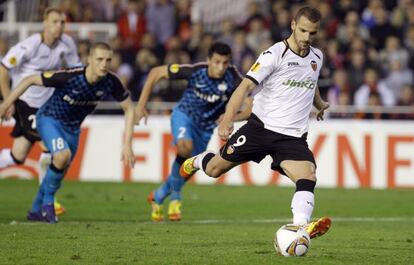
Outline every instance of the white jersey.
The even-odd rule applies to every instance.
[[[64,68],[81,66],[80,60],[77,54],[77,49],[73,39],[64,33],[53,47],[47,46],[42,40],[42,36],[40,33],[36,33],[12,47],[2,60],[2,64],[8,69],[12,82],[12,89],[16,87],[20,82],[21,80],[30,75],[50,70],[58,70]],[[53,92],[54,88],[47,88],[39,86],[31,86],[25,93],[20,96],[20,99],[24,101],[30,106],[34,108],[38,108],[46,102]]]
[[[314,95],[323,61],[323,53],[318,49],[311,47],[309,53],[305,56],[301,56],[292,51],[285,40],[275,44],[260,55],[256,62],[248,72],[246,76],[258,85],[257,89],[257,93],[254,97],[253,108],[252,112],[263,122],[265,128],[279,133],[296,137],[300,137],[308,131],[309,121],[309,117],[313,104]]]

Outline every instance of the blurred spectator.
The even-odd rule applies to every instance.
[[[263,21],[263,17],[258,15],[259,16],[252,17],[250,20],[248,25],[249,31],[247,34],[246,39],[247,45],[257,54],[261,53],[260,47],[261,41],[262,43],[265,39],[269,39],[271,35],[270,34],[269,30],[266,29]]]
[[[359,107],[363,107],[369,104],[370,95],[373,93],[378,93],[381,103],[385,106],[391,106],[395,105],[396,100],[392,89],[388,87],[385,83],[379,80],[378,74],[376,70],[372,68],[367,68],[364,73],[364,82],[360,88],[356,92],[354,98],[354,104]]]
[[[380,64],[383,68],[384,71],[388,71],[390,68],[390,63],[398,61],[400,63],[400,67],[404,69],[407,67],[408,63],[409,55],[408,51],[404,48],[400,46],[400,40],[395,36],[388,36],[385,43],[385,47],[384,49],[380,51],[379,55],[380,59]]]
[[[119,35],[122,41],[122,48],[127,50],[131,50],[135,52],[140,48],[141,40],[142,36],[147,30],[147,23],[146,19],[144,15],[144,0],[129,0],[128,2],[127,9],[123,15],[119,18],[117,22]]]
[[[177,35],[181,38],[184,43],[188,42],[195,33],[190,29],[192,29],[191,20],[191,15],[190,0],[176,0],[175,3],[175,11],[176,9],[175,17],[176,35]]]
[[[370,93],[369,91],[367,106],[370,107],[370,110],[364,113],[360,113],[360,118],[367,119],[384,119],[388,118],[388,114],[383,113],[380,109],[383,105],[383,98],[382,98],[380,93],[376,91],[371,91]]]
[[[122,62],[122,58],[120,53],[116,52],[114,52],[111,63],[111,71],[117,74],[121,82],[125,88],[129,88],[129,84],[133,76],[133,71],[132,67],[128,64]]]
[[[233,45],[231,46],[232,50],[232,54],[233,62],[239,70],[240,69],[242,68],[242,62],[244,58],[249,56],[252,57],[256,57],[254,52],[247,46],[246,39],[246,35],[244,31],[243,30],[239,30],[235,32],[234,37]],[[243,73],[247,73],[247,70],[246,72]]]
[[[339,0],[337,1],[333,1],[334,3],[333,12],[338,18],[342,18],[342,19],[346,17],[347,13],[353,10],[358,11],[360,2],[363,2],[361,1],[343,0]]]
[[[147,4],[146,14],[148,30],[153,33],[157,41],[161,44],[165,44],[170,37],[174,34],[175,26],[175,12],[174,5],[168,0],[155,0]]]
[[[192,26],[191,33],[191,38],[188,40],[187,45],[186,45],[189,52],[192,53],[195,51],[200,44],[202,38],[204,33],[203,27],[201,23],[193,23]]]
[[[142,37],[141,44],[141,48],[148,49],[155,54],[159,62],[162,62],[164,58],[165,54],[165,50],[164,46],[163,46],[157,42],[153,34],[149,32],[146,32]]]
[[[199,45],[193,53],[192,60],[195,61],[205,61],[208,55],[208,51],[215,40],[214,36],[212,34],[206,33],[207,34],[203,34]]]
[[[395,98],[398,98],[400,94],[403,87],[407,85],[413,85],[414,81],[413,77],[413,73],[408,68],[403,66],[403,64],[398,57],[397,57],[389,59],[391,60],[389,64],[389,70],[387,75],[384,81],[387,86],[391,88],[394,94]]]
[[[363,24],[369,29],[373,28],[377,22],[376,19],[375,12],[379,9],[383,9],[383,5],[382,0],[369,0],[369,2],[365,9],[363,11],[361,18]]]
[[[274,2],[272,6],[271,23],[271,27],[270,27],[272,39],[275,42],[281,41],[288,38],[290,36],[291,32],[291,16],[289,10],[284,8],[278,9],[279,7],[278,2]]]
[[[351,39],[348,37],[353,36],[358,36],[365,40],[369,39],[369,32],[365,25],[360,22],[359,14],[354,10],[352,10],[347,13],[346,14],[345,18],[344,23],[339,25],[336,37],[338,39],[343,43],[348,43]]]
[[[334,16],[332,12],[331,6],[328,2],[322,1],[324,2],[319,2],[318,7],[319,11],[321,12],[322,18],[320,27],[324,29],[326,33],[328,38],[332,38],[336,35],[338,27],[338,23],[339,23],[338,19]]]
[[[374,11],[375,20],[375,24],[371,27],[370,32],[370,33],[371,38],[370,39],[374,47],[378,50],[380,50],[384,48],[385,41],[387,37],[392,35],[399,36],[400,36],[400,34],[398,30],[392,26],[389,22],[387,11],[383,8],[379,8]]]
[[[89,51],[91,46],[91,42],[88,40],[79,40],[77,43],[77,48],[79,57],[81,61],[82,65],[86,65],[88,64],[87,60],[89,55]]]
[[[393,114],[392,117],[394,119],[409,119],[414,120],[414,87],[412,86],[408,86],[408,85],[403,87],[399,96],[397,103],[398,106],[409,107],[411,107],[411,111],[407,113],[401,113]]]
[[[252,54],[248,54],[244,57],[243,57],[240,68],[238,68],[239,70],[242,74],[243,75],[247,73],[254,63],[256,59],[256,57]]]
[[[369,65],[367,64],[365,55],[363,51],[358,51],[351,53],[350,63],[349,64],[346,68],[347,73],[350,87],[350,91],[351,99],[352,99],[356,90],[363,84],[364,80],[364,69]]]
[[[133,77],[131,81],[131,97],[133,101],[137,101],[141,92],[144,83],[151,68],[159,64],[155,55],[148,49],[141,49],[137,54],[135,60]]]
[[[233,41],[234,25],[231,19],[226,19],[222,22],[220,34],[217,40],[218,41],[222,42],[230,46],[232,45]]]
[[[60,2],[59,9],[65,14],[66,18],[67,23],[68,22],[72,22],[77,21],[78,17],[77,19],[76,15],[79,14],[79,5],[78,1],[74,0],[63,0]]]
[[[343,94],[349,94],[350,90],[349,83],[348,85],[347,75],[345,70],[336,70],[333,75],[333,85],[328,89],[327,96],[327,100],[331,106],[341,105],[340,98]],[[349,104],[349,96],[347,104]]]

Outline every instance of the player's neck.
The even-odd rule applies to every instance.
[[[93,85],[100,81],[102,78],[95,74],[93,72],[90,66],[87,66],[85,70],[85,75],[86,79],[89,84]]]
[[[294,39],[293,34],[287,39],[287,42],[289,46],[290,49],[297,54],[300,54],[298,55],[302,56],[306,55],[309,51],[308,49],[302,50],[299,47]]]
[[[55,46],[58,40],[59,39],[57,39],[50,35],[45,32],[42,32],[41,34],[42,38],[42,42],[44,42],[47,46],[51,47],[51,48]]]

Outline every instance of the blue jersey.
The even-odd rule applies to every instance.
[[[242,77],[234,66],[229,67],[222,78],[218,79],[212,78],[208,76],[208,67],[206,63],[200,63],[193,65],[182,65],[174,64],[169,66],[168,69],[169,79],[186,79],[188,83],[187,87],[182,97],[179,101],[177,107],[180,111],[184,112],[196,125],[205,130],[213,130],[216,126],[216,121],[220,115],[224,113],[226,105],[235,89],[241,81]]]
[[[45,72],[41,75],[43,83],[45,87],[55,87],[54,93],[44,105],[38,111],[38,115],[48,116],[60,121],[66,127],[72,130],[78,130],[81,124],[87,115],[93,112],[100,100],[111,94],[118,102],[125,100],[129,95],[128,91],[124,89],[119,79],[114,74],[109,73],[95,84],[89,84],[85,75],[85,67],[54,72]]]

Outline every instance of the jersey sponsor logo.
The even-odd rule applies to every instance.
[[[305,88],[313,90],[316,86],[317,81],[313,80],[299,81],[290,79],[286,81],[281,84],[290,87]]]
[[[96,92],[96,96],[100,97],[101,96],[105,93],[104,92],[100,90]]]
[[[297,62],[288,62],[288,66],[299,66],[299,63]]]
[[[178,72],[180,68],[179,64],[172,64],[171,66],[170,64],[169,70],[170,72],[175,74],[176,73]]]
[[[260,64],[261,63],[257,62],[251,67],[250,71],[253,72],[258,72],[260,68]]]
[[[210,103],[214,103],[220,101],[227,101],[228,97],[225,95],[221,96],[216,94],[205,94],[198,92],[200,91],[194,90],[195,95],[200,98]]]
[[[317,65],[316,61],[312,60],[310,63],[311,66],[313,71],[316,71],[317,69]]]
[[[72,93],[76,94],[79,94],[81,91],[74,89],[73,88]]]
[[[94,106],[98,104],[100,102],[98,101],[78,101],[70,97],[69,95],[65,94],[63,98],[63,100],[67,102],[71,105],[82,106]]]
[[[224,82],[218,85],[218,89],[223,92],[227,90],[228,87],[226,83]]]
[[[43,73],[43,76],[46,78],[51,78],[54,74],[55,73],[51,71],[47,71]]]
[[[14,56],[13,56],[9,58],[9,64],[13,66],[15,66],[17,63],[17,58]]]

